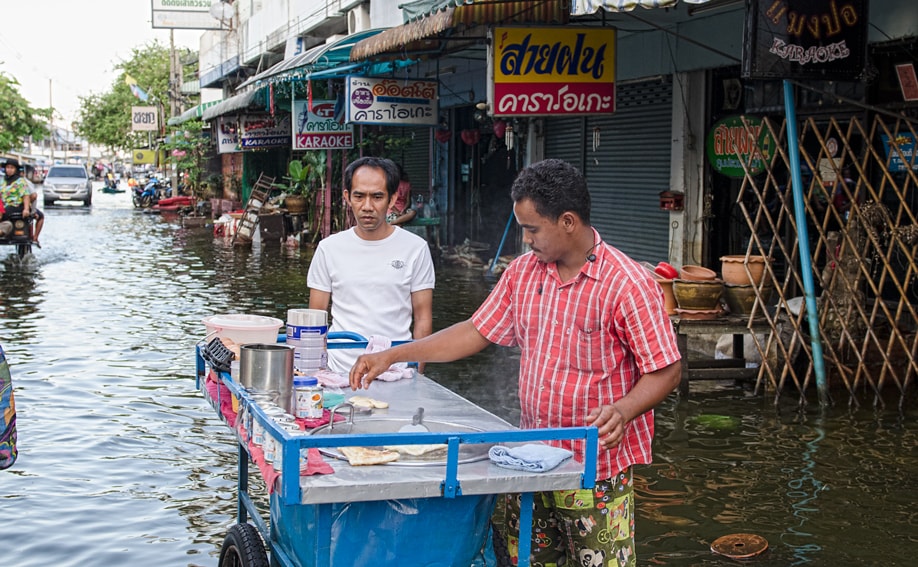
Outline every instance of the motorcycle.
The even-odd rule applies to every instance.
[[[23,217],[22,213],[17,211],[11,211],[0,224],[0,245],[6,245],[15,246],[16,254],[21,258],[32,252],[32,236],[34,220],[34,216]]]
[[[155,177],[151,177],[149,181],[142,187],[139,185],[134,188],[132,196],[132,201],[135,208],[149,208],[156,204],[167,193],[166,189],[167,185]]]

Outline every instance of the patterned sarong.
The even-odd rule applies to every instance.
[[[17,457],[17,441],[16,416],[12,381],[8,363],[1,346],[0,348],[0,470],[8,468],[13,465]]]

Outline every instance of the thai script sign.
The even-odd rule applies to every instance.
[[[887,134],[881,134],[881,137],[888,164],[888,171],[893,172],[904,172],[908,170],[910,165],[913,170],[918,170],[918,161],[915,154],[916,144],[916,138],[910,133],[898,134],[891,142]]]
[[[378,78],[347,76],[347,122],[365,124],[390,125],[423,125],[436,126],[438,122],[438,82],[408,79]]]
[[[607,114],[615,111],[615,30],[608,28],[498,28],[494,30],[489,61],[494,79],[490,98],[492,114],[496,116],[573,115]]]
[[[217,141],[218,153],[233,153],[241,151],[238,132],[238,126],[236,117],[221,116],[217,118]]]
[[[294,121],[292,146],[292,150],[337,149],[346,149],[354,147],[354,134],[352,124],[340,124],[335,118],[335,100],[329,100],[313,101],[312,110],[308,109],[308,101],[302,100],[294,100],[292,105]]]
[[[775,150],[775,142],[769,131],[763,127],[761,119],[754,117],[729,116],[715,123],[708,134],[706,142],[706,152],[709,163],[718,172],[729,177],[741,177],[745,176],[744,163],[752,176],[763,170],[766,161],[770,160]]]
[[[233,14],[232,5],[211,0],[151,0],[152,8],[152,28],[179,29],[201,29],[208,30],[229,29],[229,24]]]
[[[262,148],[289,146],[291,137],[291,122],[290,115],[251,114],[240,116],[240,140],[242,149],[246,150]]]
[[[131,131],[159,131],[158,114],[158,110],[156,106],[131,106]]]
[[[868,0],[749,0],[744,40],[743,75],[750,78],[814,78],[830,80],[855,80],[864,70],[866,56],[868,12],[867,7]]]

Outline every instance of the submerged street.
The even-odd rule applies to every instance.
[[[18,414],[20,458],[10,470],[0,472],[0,516],[6,520],[4,564],[17,567],[76,566],[214,566],[226,531],[235,523],[236,453],[233,437],[195,389],[193,348],[204,335],[203,316],[236,311],[285,318],[287,309],[306,306],[308,253],[279,247],[239,248],[213,237],[210,228],[183,228],[180,222],[134,211],[129,195],[95,192],[92,209],[69,206],[48,207],[41,248],[27,263],[3,262],[0,291],[0,342],[11,364]],[[735,562],[709,551],[713,540],[732,533],[755,533],[769,540],[769,551],[754,560],[756,566],[819,565],[911,565],[918,550],[918,520],[912,503],[918,484],[918,414],[868,408],[848,411],[846,394],[838,406],[821,415],[815,406],[800,414],[794,399],[775,409],[771,396],[755,397],[746,389],[729,382],[696,384],[687,400],[673,394],[658,408],[654,465],[636,468],[638,565],[731,565]],[[493,347],[467,361],[428,366],[428,376],[514,424],[519,414],[516,387],[517,352]],[[490,285],[479,273],[452,267],[439,267],[434,302],[435,331],[469,316],[487,293]]]

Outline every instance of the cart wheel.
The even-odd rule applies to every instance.
[[[266,552],[260,536],[256,528],[250,524],[240,523],[231,527],[224,540],[219,559],[218,567],[268,567],[269,565]]]

